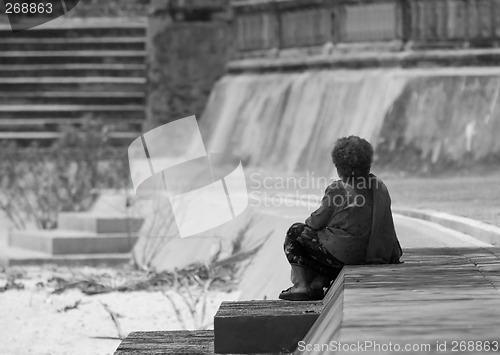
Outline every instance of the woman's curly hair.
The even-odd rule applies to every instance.
[[[348,137],[343,137],[338,139],[331,154],[333,162],[337,169],[340,176],[344,178],[355,177],[366,177],[369,175],[373,159],[374,150],[371,144],[366,140],[357,136],[352,135]]]

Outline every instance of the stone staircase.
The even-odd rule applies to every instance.
[[[94,214],[90,212],[66,212],[60,214],[58,218],[58,229],[52,230],[12,230],[9,234],[5,250],[7,254],[1,263],[8,265],[47,264],[83,265],[114,264],[126,263],[130,261],[130,253],[138,238],[139,231],[143,223],[143,219],[124,216],[105,216]]]
[[[110,126],[112,138],[129,140],[136,137],[144,120],[146,19],[141,18],[127,19],[99,18],[83,19],[69,19],[51,22],[35,29],[14,33],[7,24],[0,25],[0,139],[30,140],[34,139],[49,140],[58,137],[62,125],[74,125],[78,127],[87,118],[101,119]]]

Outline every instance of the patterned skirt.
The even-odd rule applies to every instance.
[[[314,271],[319,274],[333,278],[337,277],[344,265],[341,261],[334,257],[319,241],[317,231],[302,223],[294,223],[289,229],[286,236],[284,244],[284,251],[288,261],[292,264],[298,264]]]

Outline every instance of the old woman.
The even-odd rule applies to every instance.
[[[281,292],[278,298],[286,300],[315,300],[323,298],[325,289],[338,275],[344,265],[379,264],[399,263],[402,252],[394,227],[391,209],[391,200],[385,184],[370,172],[374,153],[373,148],[369,142],[357,136],[350,136],[338,139],[332,153],[332,159],[340,178],[327,187],[320,207],[309,216],[304,223],[296,223],[291,226],[286,235],[284,246],[285,254],[292,268],[292,287]]]

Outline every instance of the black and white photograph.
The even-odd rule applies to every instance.
[[[500,354],[500,0],[0,0],[0,355],[180,355],[479,354]]]

